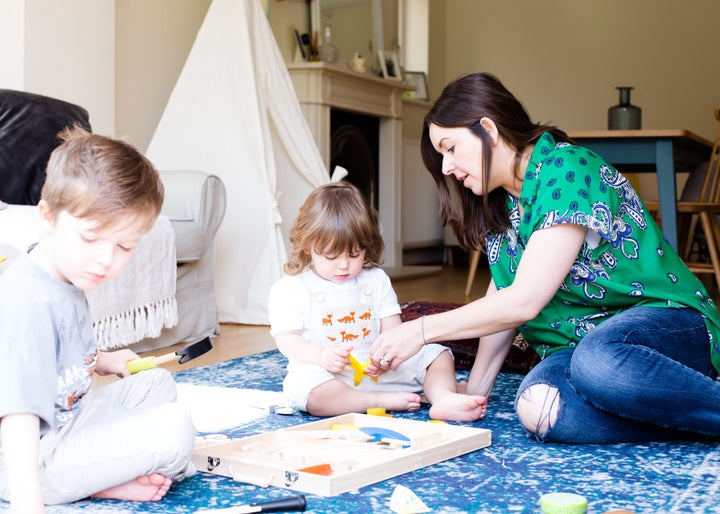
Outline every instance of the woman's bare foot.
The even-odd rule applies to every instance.
[[[433,404],[429,412],[431,418],[434,419],[448,421],[475,421],[485,416],[487,409],[487,400],[484,396],[453,393],[449,393],[436,400]]]
[[[170,488],[172,481],[163,475],[158,473],[152,473],[152,474],[141,476],[122,484],[108,488],[93,495],[94,498],[125,500],[126,501],[158,501],[162,499]]]

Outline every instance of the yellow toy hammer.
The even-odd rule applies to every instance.
[[[200,356],[210,351],[213,347],[211,339],[207,336],[206,338],[185,347],[175,352],[171,352],[158,357],[152,356],[131,360],[126,363],[129,371],[133,374],[145,370],[154,368],[158,365],[172,361],[179,357],[178,363],[181,364]]]

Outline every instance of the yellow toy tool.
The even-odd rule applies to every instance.
[[[178,363],[182,364],[206,353],[212,349],[213,345],[210,337],[205,338],[185,347],[175,352],[168,353],[159,357],[151,356],[133,360],[127,362],[127,369],[133,374],[145,370],[154,368],[158,365],[172,361],[179,357]]]
[[[350,355],[349,358],[350,362],[349,366],[355,370],[354,379],[354,385],[358,386],[364,376],[368,376],[365,373],[365,368],[370,365],[372,361],[368,360],[361,364],[354,356]],[[370,377],[373,381],[377,382],[377,377]]]

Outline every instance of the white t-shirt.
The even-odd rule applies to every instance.
[[[367,270],[362,270],[355,279],[339,285],[321,278],[310,269],[294,276],[285,276],[272,286],[269,301],[269,315],[273,337],[282,332],[301,330],[305,340],[325,346],[344,343],[353,345],[358,359],[367,359],[367,351],[379,333],[380,320],[400,313],[400,307],[388,276],[381,268],[374,268]]]

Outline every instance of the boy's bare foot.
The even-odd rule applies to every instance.
[[[454,393],[450,393],[435,401],[429,412],[432,419],[448,421],[475,421],[485,416],[487,409],[487,399],[483,396]]]
[[[158,501],[162,499],[170,488],[172,481],[163,475],[158,473],[152,473],[152,474],[141,476],[122,484],[108,488],[93,495],[94,498],[125,500],[126,501]]]

